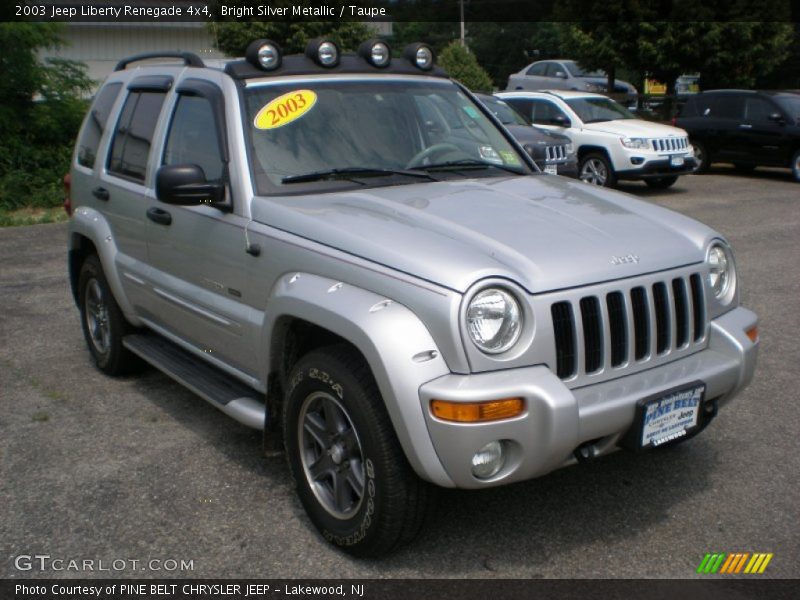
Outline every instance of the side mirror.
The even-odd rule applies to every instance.
[[[769,120],[777,123],[781,125],[785,125],[785,120],[782,114],[778,112],[773,112],[775,113],[771,113],[768,117]]]
[[[571,127],[571,121],[566,117],[562,115],[558,115],[551,118],[550,120],[550,124],[553,125],[566,128]]]
[[[209,183],[202,168],[193,164],[185,165],[165,165],[159,168],[156,174],[156,196],[159,201],[169,204],[187,206],[220,203],[224,197],[224,186],[217,183]]]
[[[556,71],[554,75],[554,76],[558,78],[567,79],[567,76],[565,72],[563,71]]]

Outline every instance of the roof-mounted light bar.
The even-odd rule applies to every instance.
[[[250,63],[257,67],[267,71],[272,71],[277,69],[281,66],[282,60],[282,54],[280,46],[276,43],[267,39],[260,39],[252,42],[248,45],[245,56]]]

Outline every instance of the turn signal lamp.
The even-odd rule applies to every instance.
[[[517,417],[523,413],[525,406],[522,398],[509,398],[505,399],[479,402],[456,402],[441,400],[432,400],[430,404],[431,413],[437,418],[447,421],[466,423],[472,423],[493,421]]]

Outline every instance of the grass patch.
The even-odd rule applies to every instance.
[[[19,226],[23,226],[47,223],[55,223],[67,221],[68,217],[62,207],[52,207],[48,208],[32,207],[8,211],[0,209],[0,227]]]

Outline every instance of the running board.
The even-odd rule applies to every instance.
[[[265,426],[265,405],[252,396],[259,395],[256,391],[198,358],[157,334],[133,334],[123,337],[123,345],[128,349],[229,416],[241,423],[254,429],[263,430]]]

